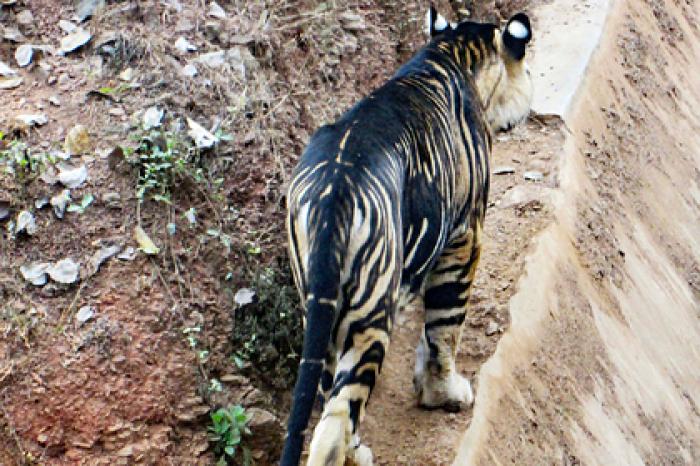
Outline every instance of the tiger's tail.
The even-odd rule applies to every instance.
[[[304,441],[304,430],[307,428],[324,366],[324,359],[329,346],[333,326],[337,316],[337,309],[340,286],[340,263],[333,247],[335,234],[327,224],[324,230],[320,231],[310,251],[311,260],[309,264],[306,307],[306,324],[301,362],[293,395],[292,409],[289,418],[285,443],[281,459],[280,466],[297,466],[300,460]]]

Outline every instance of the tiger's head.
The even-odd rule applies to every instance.
[[[450,55],[459,64],[465,67],[471,75],[480,96],[487,120],[494,131],[507,130],[524,120],[529,113],[533,94],[532,78],[525,62],[525,49],[532,36],[529,18],[524,13],[519,13],[510,18],[501,32],[496,25],[466,21],[458,23],[450,23],[431,6],[426,18],[431,40],[441,51]]]

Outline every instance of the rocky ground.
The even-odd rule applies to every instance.
[[[299,303],[289,277],[283,241],[284,187],[293,166],[311,133],[379,84],[422,43],[423,5],[416,1],[292,2],[106,1],[1,0],[0,15],[0,309],[0,464],[212,464],[215,446],[207,438],[211,410],[240,403],[252,417],[244,442],[255,464],[272,464],[277,455],[300,343]],[[459,357],[460,369],[472,375],[493,352],[510,321],[507,304],[522,269],[530,238],[551,218],[547,191],[557,184],[553,156],[564,135],[560,122],[533,117],[525,126],[498,138],[494,156],[494,182],[486,248]],[[396,334],[385,373],[371,405],[364,434],[381,464],[448,464],[455,441],[469,423],[470,413],[447,415],[416,410],[410,389],[418,310],[408,311]],[[437,2],[444,12],[499,20],[527,4],[523,2],[444,2]]]

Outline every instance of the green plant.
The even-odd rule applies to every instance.
[[[227,408],[221,408],[209,414],[212,422],[208,429],[210,442],[215,442],[214,449],[215,454],[219,457],[217,465],[227,465],[227,458],[233,459],[235,457],[237,448],[241,445],[243,435],[251,435],[250,429],[246,426],[250,418],[243,407],[239,405],[235,405]],[[250,451],[243,445],[244,464],[250,464]]]
[[[41,173],[49,163],[54,163],[54,160],[44,152],[39,152],[35,151],[25,143],[18,140],[13,140],[6,144],[6,148],[0,151],[0,164],[4,166],[4,171],[9,174],[14,175],[21,180],[27,179],[33,175],[37,175]]]
[[[148,198],[167,203],[171,202],[172,187],[178,176],[185,173],[189,167],[188,159],[190,148],[180,139],[171,133],[154,131],[142,138],[138,147],[134,152],[134,156],[130,158],[130,162],[139,168],[139,178],[137,184],[137,196],[140,202]]]

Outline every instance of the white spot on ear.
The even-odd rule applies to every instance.
[[[441,31],[445,30],[448,26],[448,22],[447,21],[442,15],[438,13],[438,15],[434,22],[434,29],[437,31]]]
[[[529,33],[528,28],[524,24],[519,21],[512,21],[507,28],[508,33],[517,39],[525,39]]]

